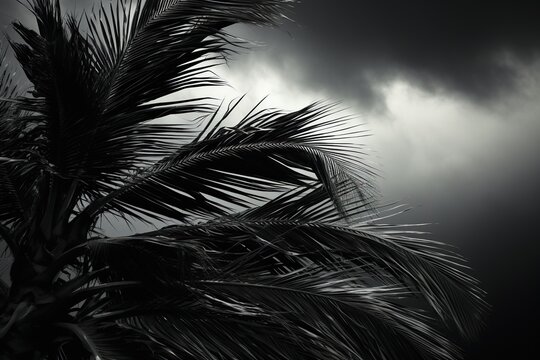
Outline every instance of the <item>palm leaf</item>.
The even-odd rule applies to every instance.
[[[384,356],[390,359],[403,357],[452,359],[458,353],[431,325],[432,319],[405,306],[411,301],[420,305],[418,294],[423,295],[429,308],[444,319],[454,322],[466,337],[475,333],[485,307],[481,292],[473,279],[458,270],[461,261],[436,242],[414,238],[406,230],[399,235],[393,227],[386,232],[367,222],[354,228],[345,226],[338,212],[326,196],[321,196],[320,187],[284,195],[261,207],[229,217],[197,225],[174,226],[148,233],[120,238],[103,238],[89,243],[95,259],[110,265],[114,272],[112,280],[127,279],[142,281],[147,289],[160,294],[180,291],[184,299],[190,293],[197,299],[217,299],[220,304],[246,315],[261,317],[269,316],[276,320],[267,326],[286,337],[292,329],[296,329],[295,339],[307,349],[316,341],[329,351],[313,348],[319,354],[306,356],[340,358],[352,356],[377,359]],[[214,321],[190,323],[185,313],[159,318],[130,309],[122,316],[131,317],[143,316],[141,324],[158,327],[169,343],[189,343],[205,332],[211,338],[216,328],[221,329],[225,326]],[[259,339],[252,340],[253,347],[238,350],[233,346],[235,337],[250,331],[244,327],[235,335],[231,324],[230,339],[214,340],[223,353],[238,354],[259,349]],[[296,213],[279,212],[279,202],[285,210],[292,198],[300,208],[316,198],[322,206],[319,210],[310,205]],[[194,347],[191,352],[200,351],[199,357],[211,359],[217,356],[212,347]],[[155,271],[160,282],[148,275],[147,266]],[[133,262],[119,261],[126,253]],[[180,337],[171,327],[184,329]]]
[[[100,9],[96,15],[102,20],[90,21],[89,35],[82,34],[74,17],[63,18],[58,1],[36,0],[29,3],[38,23],[38,32],[17,23],[13,26],[25,43],[11,43],[17,58],[33,86],[32,97],[22,97],[17,100],[19,109],[29,113],[27,121],[33,125],[33,141],[42,145],[35,151],[43,172],[35,178],[42,206],[35,209],[30,232],[42,232],[50,247],[54,247],[53,234],[69,230],[66,220],[91,201],[123,185],[139,168],[173,152],[179,142],[192,136],[193,123],[176,124],[152,122],[159,117],[209,111],[208,99],[191,98],[175,101],[155,101],[170,92],[215,83],[206,76],[200,77],[212,55],[223,53],[225,44],[229,44],[222,32],[224,26],[240,22],[267,24],[277,19],[286,1],[227,2],[181,1],[146,1],[128,5],[121,1],[110,12]],[[150,54],[160,58],[150,61],[148,68],[140,64]],[[110,62],[103,61],[103,47],[110,50]],[[211,6],[215,9],[209,17],[202,10]],[[131,96],[125,96],[125,91],[134,87]]]
[[[141,213],[158,219],[163,216],[180,220],[188,218],[230,213],[236,208],[253,206],[257,201],[266,198],[265,194],[274,194],[294,186],[307,187],[319,182],[323,184],[327,194],[342,214],[346,214],[348,204],[359,198],[366,200],[372,196],[368,180],[373,174],[372,169],[360,161],[357,155],[361,154],[361,149],[355,144],[345,145],[343,139],[358,135],[349,128],[346,117],[335,116],[333,108],[328,105],[314,104],[295,112],[263,111],[248,114],[233,128],[223,128],[218,125],[232,113],[228,110],[215,126],[205,132],[204,136],[185,146],[179,148],[175,153],[135,176],[130,182],[93,203],[85,211],[85,215],[91,218],[108,209],[130,214]],[[335,145],[341,140],[340,146]]]

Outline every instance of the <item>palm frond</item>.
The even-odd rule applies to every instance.
[[[33,143],[40,144],[34,153],[41,165],[40,175],[35,178],[40,196],[48,206],[35,209],[32,229],[42,232],[47,242],[52,242],[53,233],[68,226],[65,220],[77,213],[79,208],[119,187],[140,168],[172,153],[178,143],[192,137],[193,123],[156,123],[152,121],[165,116],[204,112],[212,109],[207,98],[190,98],[174,101],[157,101],[162,96],[181,89],[218,83],[205,75],[200,77],[213,55],[225,52],[225,45],[230,43],[222,32],[223,27],[239,22],[267,24],[277,19],[287,1],[224,2],[174,1],[120,2],[108,11],[101,7],[96,15],[99,19],[90,20],[89,34],[85,35],[79,29],[79,22],[72,16],[62,17],[59,1],[35,0],[28,3],[38,23],[38,32],[17,23],[13,26],[25,43],[12,43],[15,54],[28,78],[33,84],[32,96],[19,97],[16,101],[19,109],[28,113],[26,123],[32,124]],[[109,61],[105,61],[103,51],[109,49]],[[215,9],[208,14],[204,9]]]
[[[6,59],[7,49],[1,56],[2,71],[0,75],[0,192],[1,196],[0,207],[0,237],[7,242],[13,254],[17,252],[19,237],[17,233],[27,225],[30,215],[32,200],[35,195],[35,184],[38,173],[42,167],[41,158],[35,153],[39,146],[39,142],[35,142],[35,126],[23,116],[14,99],[20,94],[11,69]]]
[[[143,360],[151,358],[163,360],[168,358],[159,353],[164,350],[157,346],[147,334],[116,323],[95,322],[89,321],[76,324],[68,323],[59,323],[55,326],[64,332],[66,339],[62,345],[63,353],[66,359],[81,359],[88,358],[88,353],[96,359],[107,360]],[[80,347],[69,346],[79,342],[86,351],[81,351]]]
[[[203,105],[196,105],[198,99],[176,102],[174,107],[163,104],[159,106],[142,105],[129,114],[104,115],[102,98],[104,91],[100,84],[104,76],[94,65],[91,58],[91,46],[80,32],[74,18],[68,17],[64,24],[58,5],[54,6],[53,2],[40,0],[32,3],[37,18],[40,32],[36,32],[16,23],[15,28],[26,44],[11,44],[27,76],[34,85],[33,98],[21,98],[19,107],[36,115],[35,122],[40,123],[41,137],[46,141],[43,156],[53,168],[55,176],[69,181],[78,181],[94,192],[104,191],[110,188],[103,183],[118,181],[129,171],[154,157],[162,156],[171,151],[170,146],[172,139],[181,140],[187,131],[186,127],[149,124],[145,126],[140,125],[149,120],[172,114],[186,113],[206,109]]]
[[[222,31],[225,27],[238,23],[248,23],[262,25],[276,24],[282,16],[283,10],[290,6],[291,1],[287,0],[224,1],[192,0],[155,0],[141,1],[117,1],[116,8],[106,9],[102,6],[88,22],[90,26],[90,40],[95,50],[93,56],[97,67],[108,75],[105,79],[108,87],[105,112],[117,113],[130,112],[138,106],[183,89],[222,83],[207,71],[215,64],[214,60],[219,59],[234,47],[234,40]]]
[[[16,81],[15,81],[13,72],[7,61],[7,50],[2,47],[0,50],[0,64],[1,68],[0,75],[0,118],[3,119],[7,118],[13,115],[17,110],[12,101],[11,100],[17,96],[19,92]]]
[[[127,279],[141,281],[153,292],[165,295],[179,290],[182,298],[209,299],[240,313],[233,316],[255,316],[257,326],[270,326],[265,330],[284,338],[294,336],[295,342],[286,346],[300,346],[304,349],[312,348],[312,353],[306,353],[306,358],[352,358],[379,359],[425,358],[454,359],[459,352],[429,324],[435,323],[429,311],[454,324],[466,336],[472,336],[478,328],[485,306],[475,280],[459,270],[463,262],[437,242],[410,237],[414,232],[365,223],[355,227],[346,225],[328,197],[321,195],[321,188],[294,190],[258,208],[207,223],[167,227],[153,232],[126,237],[94,240],[89,243],[95,261],[110,265],[115,275],[108,280]],[[215,330],[230,326],[228,336],[215,339],[216,349],[206,344],[189,349],[200,357],[211,359],[218,358],[217,348],[224,354],[242,354],[246,351],[261,351],[260,339],[256,338],[239,350],[235,346],[238,336],[250,334],[249,327],[243,326],[236,335],[234,324],[219,324],[217,313],[214,321],[186,320],[183,311],[155,318],[156,312],[142,313],[127,307],[124,317],[134,318],[141,327],[155,326],[168,343],[190,343],[204,333],[212,339]],[[288,347],[281,354],[265,351],[276,358],[287,358]],[[410,303],[415,303],[425,310],[411,310]],[[289,212],[292,203],[297,203],[299,211]],[[127,255],[132,262],[118,261]],[[148,276],[148,269],[152,269],[156,277]],[[320,209],[310,205],[317,203],[322,205]],[[425,307],[421,301],[422,296],[426,299]],[[182,330],[179,336],[173,328]],[[317,342],[322,348],[312,346]]]
[[[199,231],[214,239],[210,242],[219,247],[212,249],[217,253],[225,254],[227,249],[232,246],[237,251],[255,251],[265,246],[275,251],[279,249],[280,254],[267,255],[259,252],[253,260],[253,266],[271,266],[274,271],[281,267],[300,269],[307,264],[314,263],[332,270],[341,266],[359,266],[370,274],[373,280],[392,285],[397,283],[414,291],[425,298],[429,304],[442,319],[454,324],[461,333],[468,337],[474,337],[481,327],[483,315],[488,307],[483,300],[484,295],[476,280],[462,271],[465,262],[438,242],[414,237],[415,232],[401,229],[387,232],[372,223],[353,228],[337,224],[305,221],[307,219],[260,217],[244,217],[239,220],[230,219],[201,226]],[[228,265],[223,271],[234,268],[249,272],[251,268],[245,258],[235,261],[224,254],[223,263]],[[163,233],[171,237],[182,235],[186,228],[182,227],[163,229]],[[219,239],[221,235],[241,242],[241,246],[234,246]],[[300,254],[296,260],[294,254]],[[191,238],[197,236],[190,233]]]
[[[240,208],[252,207],[257,201],[269,197],[263,195],[279,193],[292,187],[309,187],[317,183],[323,183],[326,196],[333,200],[335,206],[343,214],[347,213],[347,205],[359,198],[367,201],[372,195],[369,181],[374,171],[360,160],[361,148],[354,143],[346,144],[345,139],[361,135],[348,127],[347,117],[336,115],[332,105],[314,104],[295,112],[287,113],[272,110],[252,112],[245,117],[233,128],[219,126],[231,113],[230,108],[215,125],[207,130],[202,137],[180,148],[172,155],[144,170],[125,185],[96,201],[85,210],[85,215],[93,217],[109,208],[127,214],[141,213],[154,218],[167,217],[180,220],[231,213]]]
[[[359,287],[347,278],[356,276],[352,271],[340,272],[321,272],[318,268],[277,275],[253,274],[253,278],[236,280],[221,279],[216,281],[200,281],[197,285],[203,285],[210,294],[232,301],[242,300],[257,304],[274,316],[282,317],[281,322],[288,322],[290,327],[298,327],[316,335],[325,347],[332,348],[333,352],[340,354],[336,358],[351,358],[378,359],[382,358],[397,359],[412,358],[439,359],[451,359],[456,353],[448,341],[427,325],[424,317],[410,309],[405,310],[397,303],[395,298],[407,293],[400,289],[375,287]]]

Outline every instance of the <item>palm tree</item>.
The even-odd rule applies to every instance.
[[[17,22],[13,26],[23,42],[10,44],[31,85],[30,91],[20,91],[3,65],[0,93],[0,235],[5,253],[13,258],[9,281],[0,283],[0,358],[5,359],[90,359],[113,360],[150,359],[454,359],[460,352],[442,334],[443,329],[469,338],[477,332],[485,305],[475,279],[462,272],[463,261],[442,244],[423,239],[419,233],[377,221],[371,168],[362,161],[362,149],[355,140],[363,134],[332,106],[320,102],[292,112],[256,107],[240,118],[233,111],[238,102],[213,107],[211,99],[190,97],[191,89],[222,84],[209,70],[244,43],[223,31],[232,24],[276,25],[290,6],[289,0],[173,0],[119,1],[110,7],[103,6],[81,19],[62,15],[58,1],[32,0],[27,3],[38,23],[35,31]],[[120,221],[168,225],[145,232],[122,236],[104,232],[101,221],[116,216]],[[162,99],[177,92],[182,100]],[[158,119],[175,114],[174,121]]]

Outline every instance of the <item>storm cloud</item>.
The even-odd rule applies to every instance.
[[[422,229],[430,231],[430,237],[454,246],[470,260],[471,272],[481,280],[492,308],[485,333],[465,351],[465,359],[525,358],[536,349],[536,325],[539,321],[540,273],[537,200],[540,196],[540,51],[539,5],[522,2],[510,4],[454,1],[333,1],[311,0],[298,5],[291,16],[295,22],[273,31],[243,27],[232,29],[236,34],[266,44],[252,52],[238,56],[222,74],[240,94],[247,91],[253,102],[269,93],[271,105],[294,108],[319,99],[341,100],[350,113],[356,114],[374,136],[361,140],[369,144],[369,159],[380,169],[381,177],[376,180],[382,194],[381,203],[401,202],[410,205],[413,209],[390,220],[399,223],[432,223]]]
[[[510,2],[417,0],[407,1],[392,0],[366,1],[336,0],[332,1],[310,0],[298,4],[291,16],[296,23],[286,25],[286,31],[276,32],[261,31],[254,37],[252,28],[241,32],[258,40],[262,37],[273,45],[262,56],[262,61],[269,61],[285,70],[291,63],[296,67],[295,80],[304,82],[307,87],[330,87],[337,97],[347,97],[361,104],[366,108],[381,106],[381,85],[399,79],[413,82],[431,92],[463,97],[478,102],[496,101],[509,90],[517,90],[524,74],[520,69],[531,65],[538,57],[540,49],[540,22],[538,18],[540,6],[537,2]]]

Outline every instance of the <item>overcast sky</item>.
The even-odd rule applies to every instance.
[[[290,15],[295,21],[275,30],[236,26],[230,32],[266,44],[235,57],[228,66],[217,71],[233,86],[219,93],[232,98],[248,92],[247,105],[269,94],[267,105],[294,109],[319,99],[339,100],[373,135],[366,140],[371,150],[370,160],[380,169],[381,178],[377,181],[385,202],[399,201],[411,205],[413,209],[395,221],[435,223],[429,229],[433,238],[456,245],[470,260],[470,264],[488,292],[494,310],[482,339],[468,351],[466,359],[491,359],[506,358],[519,359],[536,352],[537,335],[533,331],[540,320],[538,304],[540,293],[540,238],[537,234],[540,173],[540,6],[519,2],[386,0],[370,1],[348,0],[304,0]],[[15,0],[1,0],[1,24],[25,13]],[[74,7],[85,7],[91,1],[64,1]]]
[[[260,31],[240,26],[234,30],[249,39],[266,41],[266,46],[238,57],[223,74],[239,92],[249,91],[255,98],[270,94],[271,103],[292,108],[319,99],[341,100],[373,134],[367,141],[372,150],[372,161],[378,164],[382,176],[378,184],[385,202],[400,201],[411,205],[413,209],[395,221],[414,222],[433,222],[429,229],[433,238],[458,246],[469,259],[475,275],[481,279],[494,309],[482,338],[467,351],[466,359],[519,359],[536,352],[537,326],[539,319],[538,301],[540,294],[540,238],[536,230],[540,213],[536,203],[540,197],[540,40],[540,5],[529,5],[525,2],[437,1],[334,1],[312,0],[303,2],[292,15],[297,24],[288,24],[280,31]]]

